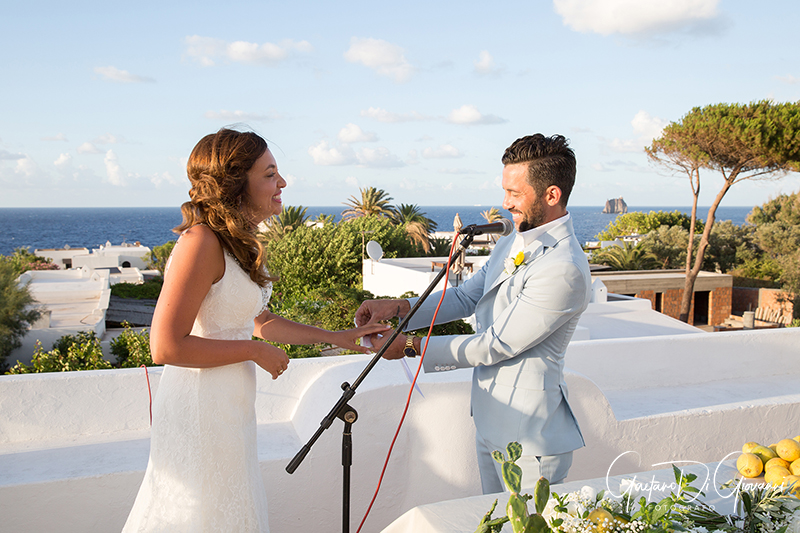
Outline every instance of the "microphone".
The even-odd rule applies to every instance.
[[[498,234],[501,236],[506,236],[511,234],[514,229],[514,225],[512,221],[502,218],[496,222],[480,225],[476,225],[474,224],[466,226],[459,231],[459,234],[467,235]]]

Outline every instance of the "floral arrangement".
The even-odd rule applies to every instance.
[[[800,533],[800,500],[791,493],[792,488],[753,485],[745,486],[734,481],[725,484],[720,488],[733,488],[737,500],[737,513],[725,516],[697,498],[705,494],[691,485],[698,476],[684,472],[673,465],[676,491],[657,502],[651,502],[636,493],[636,484],[629,480],[622,481],[619,495],[611,494],[585,486],[581,490],[561,495],[554,492],[548,500],[542,497],[549,489],[549,482],[541,477],[534,489],[534,496],[519,494],[521,482],[521,469],[514,463],[521,455],[521,445],[512,442],[507,448],[509,455],[508,461],[498,450],[492,456],[503,465],[503,479],[511,493],[506,516],[491,519],[498,500],[484,517],[475,533],[499,533],[506,522],[510,522],[515,533],[671,533],[675,532],[710,533]],[[534,499],[536,511],[529,515],[526,502]]]
[[[513,275],[520,267],[525,265],[527,257],[525,251],[520,251],[516,256],[512,257],[507,257],[504,262],[505,271],[510,274]]]

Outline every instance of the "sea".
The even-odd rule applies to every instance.
[[[182,221],[179,207],[141,207],[137,208],[0,208],[0,255],[8,255],[18,248],[27,248],[32,252],[37,249],[79,247],[93,249],[105,244],[138,243],[151,248],[175,239],[176,235],[171,230]],[[616,219],[618,215],[602,213],[603,206],[569,206],[578,240],[582,243],[590,241]],[[459,214],[464,225],[486,223],[481,213],[488,210],[493,206],[418,206],[426,216],[436,222],[438,231],[452,231],[455,215]],[[717,211],[716,221],[730,220],[737,225],[745,224],[747,215],[752,211],[752,207],[730,207],[720,206]],[[312,219],[322,214],[335,216],[335,220],[339,221],[345,206],[309,206],[307,213]],[[688,214],[692,211],[689,207],[645,207],[629,206],[627,211],[679,211]],[[699,207],[697,216],[702,220],[708,211],[708,207]],[[508,212],[501,209],[501,214],[510,218]]]

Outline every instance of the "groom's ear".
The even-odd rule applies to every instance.
[[[545,190],[544,199],[548,206],[553,207],[559,204],[562,197],[562,192],[560,188],[555,185],[551,185]]]

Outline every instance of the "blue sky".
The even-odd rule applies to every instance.
[[[398,202],[425,205],[501,205],[501,153],[515,138],[536,132],[568,136],[578,158],[578,180],[570,204],[595,206],[620,195],[632,206],[689,206],[692,195],[686,177],[672,176],[649,163],[643,150],[669,121],[677,121],[695,106],[769,99],[782,102],[800,100],[799,3],[791,1],[665,0],[563,0],[518,2],[426,1],[247,2],[163,1],[118,2],[29,0],[4,6],[0,24],[3,81],[0,90],[0,207],[177,206],[189,197],[184,162],[199,138],[225,125],[245,124],[268,139],[288,186],[284,193],[285,205],[339,205],[367,185],[384,189]],[[778,181],[741,182],[728,193],[722,205],[759,205],[778,194],[800,191],[800,175],[793,173]],[[700,203],[708,206],[721,186],[721,176],[704,173]]]

